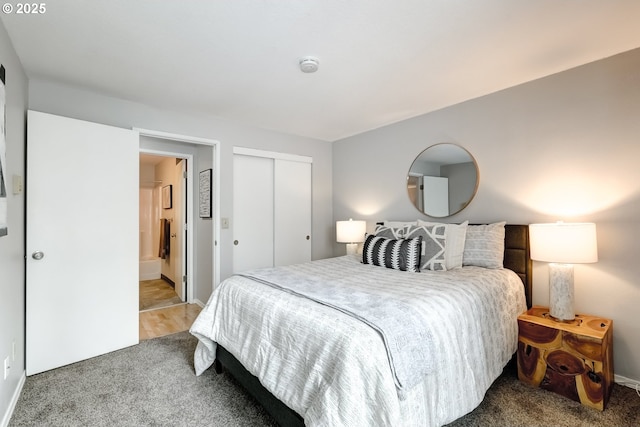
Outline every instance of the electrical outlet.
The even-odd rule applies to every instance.
[[[6,380],[9,374],[10,366],[10,358],[8,355],[4,360],[4,380]]]

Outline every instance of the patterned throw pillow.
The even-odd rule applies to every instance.
[[[415,272],[420,272],[420,252],[422,238],[418,237],[413,239],[390,239],[378,236],[370,235],[366,238],[363,248],[363,263],[404,271]]]
[[[374,233],[375,236],[391,239],[401,239],[405,236],[403,236],[404,227],[397,227],[379,224],[377,224]]]
[[[406,227],[404,235],[407,239],[418,237],[422,237],[422,257],[421,270],[446,271],[445,253],[446,243],[446,224],[431,224],[433,225],[411,226]]]
[[[446,245],[445,252],[445,266],[446,270],[451,270],[462,267],[463,263],[463,258],[468,221],[465,221],[459,224],[449,223],[443,223],[446,227],[445,238]],[[437,225],[441,223],[418,220],[418,225],[421,226]]]
[[[463,265],[490,268],[502,268],[504,256],[505,222],[482,225],[471,225],[467,227],[464,252],[463,257]]]

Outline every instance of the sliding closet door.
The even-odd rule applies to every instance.
[[[274,260],[274,250],[273,246],[274,234],[274,211],[273,207],[274,193],[274,160],[269,158],[234,154],[233,169],[233,210],[234,214],[232,223],[234,243],[233,250],[233,272],[239,272],[256,268],[273,266]]]
[[[96,356],[138,343],[138,226],[139,144],[137,132],[33,111],[28,111],[27,171],[26,306],[26,373],[30,375]]]
[[[311,169],[312,161],[309,157],[240,148],[234,148],[234,214],[233,227],[234,239],[233,256],[234,272],[257,268],[286,265],[311,261]]]
[[[311,261],[311,163],[305,162],[276,159],[274,190],[275,231],[274,236],[274,266],[281,266]]]

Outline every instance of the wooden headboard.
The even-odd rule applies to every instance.
[[[517,225],[507,224],[505,227],[505,250],[503,263],[504,267],[512,270],[518,274],[524,284],[527,307],[531,309],[532,303],[532,262],[530,256],[529,233],[529,225]]]

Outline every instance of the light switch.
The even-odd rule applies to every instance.
[[[21,194],[23,190],[23,181],[21,176],[19,175],[13,175],[13,193],[14,195]]]
[[[229,223],[229,219],[227,218],[221,218],[221,228],[224,229],[229,229],[230,224]]]

